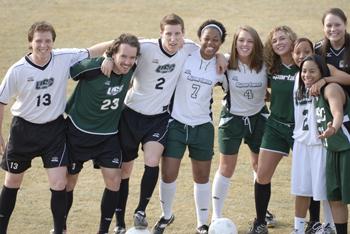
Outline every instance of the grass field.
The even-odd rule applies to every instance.
[[[55,26],[57,34],[55,47],[87,47],[98,42],[113,39],[123,32],[130,32],[142,37],[158,38],[159,34],[159,20],[166,14],[173,12],[184,17],[187,37],[197,41],[196,34],[197,27],[206,19],[213,18],[223,22],[229,34],[222,48],[223,53],[229,51],[233,34],[237,26],[246,24],[255,27],[263,40],[273,27],[283,24],[289,25],[301,36],[306,36],[315,41],[322,37],[321,16],[328,7],[340,7],[350,16],[350,5],[348,0],[312,0],[308,1],[298,0],[259,0],[247,1],[225,0],[217,1],[191,0],[187,1],[175,0],[128,0],[26,0],[0,0],[0,26],[0,76],[3,77],[9,67],[27,52],[27,30],[34,21],[47,20]],[[52,226],[51,214],[49,208],[49,193],[45,171],[42,167],[40,159],[36,159],[25,177],[9,227],[9,234],[24,233],[33,234],[48,233]],[[75,191],[74,203],[68,220],[68,229],[70,234],[89,233],[96,233],[99,219],[99,202],[104,185],[99,171],[92,169],[91,164],[87,162]],[[241,150],[237,167],[226,203],[224,215],[232,219],[238,227],[240,233],[244,234],[255,215],[252,172],[249,163],[249,152],[245,146]],[[292,228],[294,213],[294,200],[290,193],[290,157],[281,161],[273,179],[270,209],[277,216],[279,223],[276,228],[271,229],[271,233],[289,233]],[[176,217],[174,224],[169,227],[168,233],[185,234],[194,232],[196,221],[192,195],[193,191],[191,168],[188,158],[185,156],[178,181],[178,187],[174,210]],[[143,170],[142,158],[138,158],[131,182],[127,216],[127,225],[131,225],[132,212],[136,206],[138,199],[140,177]],[[147,210],[150,225],[153,225],[160,214],[157,188]],[[221,89],[216,89],[215,94],[214,114],[216,124],[220,109]],[[11,116],[7,108],[3,125],[3,136],[8,137]],[[211,176],[213,176],[218,164],[218,151],[216,147]],[[1,171],[0,180],[2,181],[5,174]],[[70,84],[69,94],[74,84]]]

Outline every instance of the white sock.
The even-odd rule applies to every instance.
[[[209,182],[204,184],[200,184],[194,183],[194,197],[196,209],[197,219],[197,227],[199,227],[205,224],[207,225],[208,221],[209,213],[210,197],[211,193],[210,188],[210,184]]]
[[[218,218],[222,218],[222,210],[224,205],[224,201],[227,195],[230,183],[230,178],[225,177],[221,175],[219,171],[217,171],[214,178],[213,182],[212,195],[212,204],[213,208],[212,221]]]
[[[254,185],[257,178],[257,174],[253,169],[253,183]]]
[[[328,201],[326,200],[322,201],[322,202],[324,217],[324,222],[327,226],[329,223],[332,228],[336,228],[335,227],[332,215],[331,209]]]
[[[159,194],[162,212],[162,217],[163,215],[165,219],[170,219],[172,214],[172,205],[175,197],[176,189],[176,181],[175,181],[171,183],[166,183],[162,180],[160,180],[159,190]]]
[[[298,231],[298,233],[304,233],[305,223],[305,218],[294,217],[294,229]]]

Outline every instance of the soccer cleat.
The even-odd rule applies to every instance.
[[[327,224],[323,224],[322,227],[323,227],[322,230],[318,231],[317,234],[336,234],[336,230],[333,228],[332,227],[328,222]]]
[[[196,232],[196,234],[208,234],[209,227],[207,226],[209,225],[203,225],[199,227],[197,227]]]
[[[137,211],[134,215],[133,217],[134,221],[134,225],[135,229],[146,229],[148,227],[148,223],[146,217],[146,215],[144,211]]]
[[[51,229],[50,232],[50,234],[55,234],[55,233],[54,229]],[[62,234],[67,234],[67,230],[63,230]]]
[[[310,234],[323,233],[322,230],[323,232],[323,227],[321,223],[320,222],[316,222],[312,221],[313,222],[308,222],[308,224],[305,230],[305,234]]]
[[[126,228],[125,227],[117,226],[116,226],[114,230],[114,234],[125,234],[126,232]]]
[[[277,222],[275,215],[274,215],[267,210],[265,220],[267,224],[267,227],[270,228],[274,228],[276,226]]]
[[[246,233],[249,234],[268,234],[268,229],[266,224],[264,223],[259,224],[256,219],[255,219],[253,224],[251,226],[248,232]]]
[[[153,234],[162,234],[167,226],[171,224],[174,221],[175,217],[174,215],[170,215],[172,216],[168,219],[163,218],[165,217],[161,217],[159,221],[157,222],[153,228]]]

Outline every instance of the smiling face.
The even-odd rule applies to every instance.
[[[339,42],[342,46],[344,44],[346,29],[346,25],[344,21],[338,16],[329,13],[325,16],[323,24],[324,25],[323,29],[325,36],[329,39],[332,44],[339,44]]]
[[[162,31],[161,32],[161,36],[162,46],[167,53],[171,54],[175,54],[179,49],[182,44],[184,34],[183,33],[182,27],[180,24],[174,25],[166,24],[168,25],[164,25],[164,27]]]
[[[254,48],[254,39],[251,34],[247,31],[245,30],[241,30],[238,35],[236,43],[236,49],[238,56],[238,58],[242,61],[249,61]]]
[[[32,55],[35,60],[38,59],[44,61],[44,60],[48,60],[50,58],[54,43],[52,33],[49,31],[37,31],[33,33],[33,38],[31,42],[29,42],[29,47],[32,51]]]
[[[275,32],[274,33],[272,37],[272,46],[273,50],[276,54],[280,56],[284,56],[290,54],[290,53],[292,49],[292,41],[286,32],[279,30]]]
[[[311,46],[307,41],[303,41],[296,45],[295,46],[292,54],[294,62],[299,68],[302,62],[307,56],[311,56],[313,53],[313,49],[309,46]]]
[[[214,57],[216,53],[219,49],[222,43],[221,39],[221,35],[217,28],[210,27],[205,29],[204,29],[202,33],[201,32],[200,43],[201,47],[200,51],[201,55],[204,59],[210,59]]]
[[[304,83],[306,88],[310,88],[314,83],[318,81],[321,77],[322,76],[319,68],[315,62],[311,60],[308,60],[303,63],[301,71],[301,77]]]
[[[124,74],[128,73],[130,69],[131,69],[135,62],[137,57],[137,48],[125,43],[120,45],[117,53],[113,54],[112,56],[114,63],[113,71],[117,74]]]

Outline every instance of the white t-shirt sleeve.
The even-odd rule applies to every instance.
[[[16,82],[15,71],[12,66],[7,72],[0,86],[0,103],[7,104],[9,103],[11,98],[15,96],[17,92],[16,87]]]

